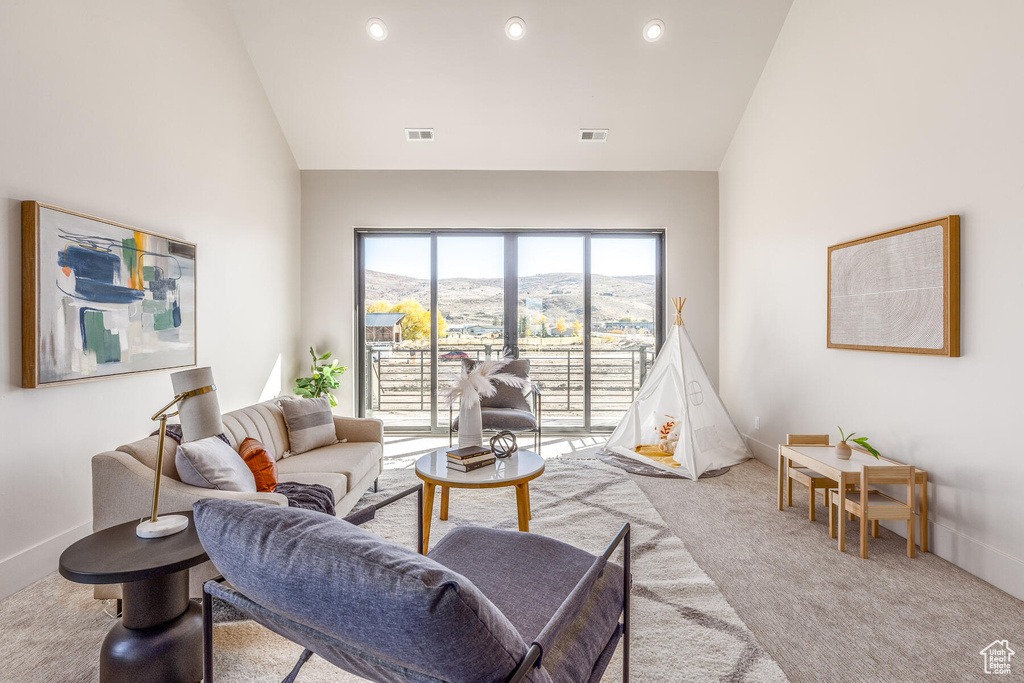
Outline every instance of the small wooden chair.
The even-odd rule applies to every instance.
[[[841,513],[846,512],[860,518],[860,535],[861,557],[868,559],[868,521],[872,523],[872,535],[878,537],[878,520],[888,519],[905,520],[907,524],[907,556],[913,559],[916,555],[915,542],[916,521],[914,509],[915,491],[915,466],[863,466],[861,476],[860,491],[847,491],[844,500],[840,500],[838,488],[828,489],[829,527],[830,536],[836,539],[838,519],[838,543],[840,552],[845,552],[845,520]],[[907,486],[907,502],[903,502],[869,487],[873,484],[897,484]],[[839,510],[840,502],[844,505]]]
[[[787,505],[792,507],[792,493],[793,481],[803,484],[809,488],[809,521],[816,521],[816,498],[815,491],[821,488],[825,505],[828,506],[827,489],[838,487],[838,482],[818,473],[812,469],[804,467],[791,467],[792,463],[788,460],[787,465],[788,474],[787,489]],[[828,434],[820,435],[787,434],[787,445],[791,446],[810,445],[819,445],[828,446],[830,440]]]

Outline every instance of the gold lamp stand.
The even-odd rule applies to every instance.
[[[171,407],[188,398],[211,392],[216,391],[216,385],[210,385],[193,390],[180,393],[173,398],[170,402],[155,413],[151,419],[160,423],[152,509],[150,518],[142,521],[137,527],[136,534],[142,538],[158,538],[172,535],[188,528],[189,521],[187,517],[180,515],[172,515],[158,516],[158,510],[167,423],[167,419],[178,415],[178,411],[167,412]]]

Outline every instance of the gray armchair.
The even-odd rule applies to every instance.
[[[537,383],[531,381],[529,389],[525,392],[517,388],[499,384],[495,396],[481,399],[481,415],[483,431],[493,431],[532,432],[534,436],[534,450],[539,454],[541,445],[541,389]],[[530,381],[530,361],[526,359],[516,359],[508,362],[502,371]],[[453,436],[458,430],[459,417],[454,414],[454,407],[449,405],[449,439],[451,447],[454,440]],[[476,362],[469,359],[463,359],[463,364],[467,372],[472,370]]]
[[[621,638],[623,645],[623,681],[629,681],[630,526],[626,523],[600,557],[540,535],[464,526],[451,531],[427,556],[391,543],[347,521],[296,508],[274,508],[241,501],[208,499],[194,505],[196,527],[204,546],[224,576],[204,586],[205,683],[213,683],[211,597],[219,597],[264,626],[306,647],[285,683],[291,683],[313,652],[344,670],[373,681],[474,683],[531,681],[535,683],[599,682]],[[370,520],[379,508],[422,489],[415,487],[348,517],[357,524]],[[625,553],[622,566],[607,562],[621,542]]]

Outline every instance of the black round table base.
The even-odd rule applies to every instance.
[[[60,556],[59,571],[68,580],[86,584],[122,584],[122,616],[106,636],[100,651],[100,683],[141,683],[145,682],[198,683],[203,678],[203,623],[201,606],[189,601],[189,569],[209,559],[199,539],[191,509],[178,513],[190,519],[186,529],[166,537],[141,539],[137,534],[138,521],[130,521],[95,532],[69,546]]]
[[[203,627],[201,606],[188,600],[188,572],[184,571],[152,580],[123,584],[125,592],[124,615],[107,634],[101,648],[100,659],[100,683],[137,683],[141,681],[158,681],[170,683],[198,683],[203,677]]]

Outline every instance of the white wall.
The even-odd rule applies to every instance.
[[[351,413],[355,405],[355,376],[354,226],[403,227],[666,227],[667,295],[688,296],[685,312],[688,329],[713,379],[718,374],[718,192],[715,172],[548,172],[486,171],[302,171],[303,343],[337,351],[350,368],[338,393],[341,411]]]
[[[0,463],[0,598],[55,569],[57,557],[67,544],[91,530],[91,455],[149,434],[151,413],[171,397],[167,373],[32,390],[21,389],[20,201],[33,199],[183,238],[198,244],[198,360],[214,367],[222,409],[229,410],[258,400],[280,353],[286,377],[291,377],[298,326],[300,176],[227,10],[221,3],[204,0],[157,1],[95,0],[86,3],[43,0],[7,0],[0,4],[0,230],[3,275],[0,289]]]
[[[721,169],[721,354],[723,394],[739,426],[762,444],[760,455],[770,457],[787,432],[836,431],[837,424],[869,436],[884,453],[929,470],[932,484],[934,551],[1018,597],[1024,597],[1024,514],[1021,505],[1024,469],[1019,427],[1024,421],[1021,296],[1024,291],[1024,129],[1023,125],[1024,2],[995,0],[981,3],[945,0],[796,0]],[[826,349],[826,251],[827,245],[949,214],[962,216],[962,358],[953,359]],[[754,416],[761,417],[761,431],[752,431]]]

